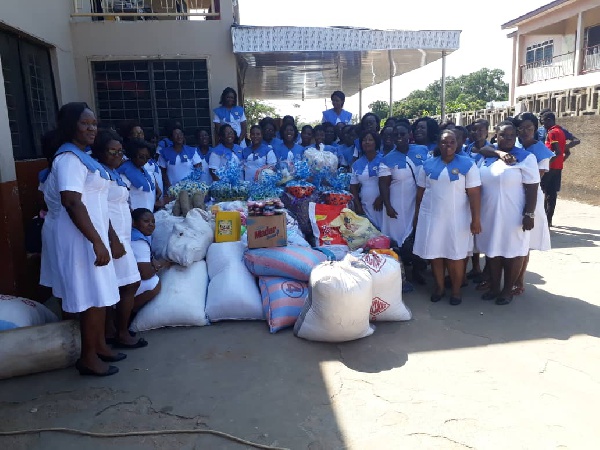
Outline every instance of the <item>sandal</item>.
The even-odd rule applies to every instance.
[[[113,348],[124,349],[132,349],[143,348],[147,346],[148,346],[148,342],[143,338],[141,338],[134,344],[126,344],[117,340],[115,340],[113,344]]]
[[[487,300],[485,301],[493,300],[497,298],[499,294],[489,291],[487,292],[485,292],[481,297],[482,300]]]
[[[513,295],[508,296],[510,297],[498,297],[495,302],[496,305],[507,305],[511,303],[513,299]]]
[[[514,286],[512,289],[511,294],[511,296],[518,296],[524,293],[525,292],[525,288],[523,287]]]
[[[481,282],[476,286],[476,290],[481,291],[485,291],[490,289],[491,287],[491,282],[486,280]]]

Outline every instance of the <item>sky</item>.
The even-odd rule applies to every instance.
[[[299,0],[295,2],[288,0],[239,0],[240,20],[242,25],[283,26],[351,26],[381,29],[420,30],[462,30],[459,49],[446,58],[446,75],[455,77],[473,72],[485,67],[492,69],[497,68],[504,70],[506,83],[510,82],[512,54],[512,40],[506,37],[509,31],[500,29],[500,25],[550,2],[550,0],[506,0],[497,3],[489,0],[425,0],[420,2],[403,0]],[[415,71],[393,78],[394,100],[400,100],[414,90],[423,89],[432,82],[441,78],[441,59]],[[305,121],[320,120],[322,110],[332,107],[328,99],[297,101],[268,101],[282,114],[299,115]],[[389,81],[363,90],[363,114],[368,111],[368,105],[376,100],[389,101]],[[358,115],[358,95],[346,98],[344,109]],[[292,108],[294,103],[302,105],[299,109]],[[294,3],[298,8],[292,9]]]

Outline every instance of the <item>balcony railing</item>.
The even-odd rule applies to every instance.
[[[593,46],[589,47],[584,50],[584,55],[582,72],[584,73],[596,71],[600,70],[600,44]]]
[[[95,20],[159,20],[163,19],[180,20],[218,20],[220,15],[219,10],[219,0],[73,0],[74,10],[71,17],[86,17]]]
[[[548,58],[520,66],[521,76],[521,85],[529,84],[550,79],[558,78],[570,75],[574,75],[574,52],[556,56],[552,58]]]

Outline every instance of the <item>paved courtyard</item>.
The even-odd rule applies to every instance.
[[[217,429],[260,444],[295,449],[325,450],[342,449],[597,449],[600,438],[597,407],[600,403],[600,291],[600,208],[567,201],[559,201],[552,231],[553,251],[532,254],[525,294],[506,307],[482,301],[472,285],[466,288],[462,306],[452,307],[446,302],[431,304],[427,287],[404,297],[415,316],[410,323],[381,323],[372,337],[339,345],[307,342],[294,337],[291,330],[270,335],[264,323],[221,323],[202,328],[161,329],[144,334],[151,346],[130,352],[118,375],[105,379],[82,378],[71,369],[0,381],[0,431],[45,427],[67,427],[98,432],[174,429]],[[147,437],[97,438],[51,433],[14,437],[0,437],[0,449],[239,449],[248,447],[208,435],[178,435]]]

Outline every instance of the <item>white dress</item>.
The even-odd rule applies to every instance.
[[[402,246],[405,240],[412,232],[417,188],[416,181],[417,169],[409,158],[406,158],[406,167],[400,169],[397,164],[393,165],[389,163],[392,161],[388,158],[387,163],[393,167],[389,167],[386,163],[386,157],[380,165],[378,176],[380,177],[391,176],[390,195],[390,202],[397,214],[397,218],[393,219],[388,216],[384,206],[382,217],[382,233],[397,241],[398,246]]]
[[[144,240],[136,240],[131,242],[131,246],[136,260],[139,263],[147,263],[151,262],[151,252],[150,245]],[[154,289],[159,281],[159,277],[155,274],[150,278],[146,280],[141,280],[140,285],[135,295],[137,296],[143,293]]]
[[[162,176],[162,172],[160,167],[156,161],[148,161],[144,166],[147,172],[153,176],[155,180],[156,184],[160,190],[161,194],[161,199],[164,194],[164,185]]]
[[[360,201],[363,209],[368,219],[377,229],[381,230],[384,211],[376,211],[373,206],[373,202],[379,197],[379,180],[378,176],[369,176],[369,169],[368,164],[361,173],[357,173],[353,167],[352,171],[350,185],[360,184]]]
[[[255,180],[256,172],[262,167],[266,165],[270,165],[274,167],[277,163],[277,159],[273,150],[269,150],[265,156],[260,156],[255,159],[255,153],[251,152],[244,161],[244,181],[254,182]]]
[[[110,221],[119,239],[125,248],[126,254],[118,259],[113,259],[114,265],[114,269],[116,273],[118,286],[124,286],[138,282],[141,278],[139,273],[135,256],[131,247],[131,237],[132,219],[128,201],[129,199],[129,192],[127,188],[118,185],[116,181],[111,181],[108,196],[108,209]]]
[[[42,183],[40,183],[39,190],[43,193],[45,202],[48,209],[42,229],[42,249],[41,258],[40,285],[52,288],[52,295],[58,298],[62,298],[62,283],[58,273],[58,259],[56,253],[56,222],[60,211],[62,207],[60,195],[57,186],[57,181],[54,171],[51,170],[46,180]]]
[[[547,251],[551,249],[551,241],[547,218],[544,206],[544,195],[540,186],[538,186],[537,199],[534,222],[534,227],[530,232],[530,249],[532,250]],[[549,158],[538,161],[538,169],[545,172],[549,171]]]
[[[201,159],[196,150],[191,157],[184,156],[184,162],[178,154],[175,160],[175,164],[171,164],[164,158],[162,154],[159,156],[158,165],[160,167],[166,169],[168,179],[171,185],[176,184],[184,178],[190,175],[195,166],[201,162]]]
[[[63,285],[62,306],[64,311],[72,313],[82,312],[92,307],[103,307],[113,305],[119,301],[118,285],[112,260],[106,266],[95,266],[96,257],[91,243],[79,230],[72,221],[66,209],[62,206],[56,222],[56,252],[58,260],[58,272]],[[101,177],[98,171],[92,172],[83,164],[75,154],[69,152],[58,155],[53,163],[52,169],[57,178],[58,192],[69,191],[82,193],[81,199],[87,210],[92,223],[107,249],[109,248],[108,230],[109,226],[108,203],[108,192],[111,181]]]
[[[417,185],[425,189],[419,212],[415,236],[414,253],[423,259],[432,259],[443,258],[453,260],[461,260],[472,254],[473,242],[473,236],[470,230],[471,218],[471,211],[466,189],[480,186],[481,182],[478,167],[473,163],[465,175],[458,173],[458,180],[451,182],[447,168],[443,169],[436,180],[427,175],[426,170],[422,167],[417,176]]]
[[[482,183],[481,218],[482,231],[477,237],[477,247],[481,253],[485,253],[487,257],[499,257],[512,258],[525,256],[529,253],[530,239],[530,231],[523,231],[522,227],[523,215],[525,204],[525,192],[523,184],[534,184],[540,182],[539,171],[537,161],[534,154],[530,154],[520,162],[511,166],[505,164],[502,160],[498,159],[489,165],[485,165],[488,159],[481,159],[479,163]]]
[[[135,187],[127,177],[125,174],[121,174],[121,178],[126,185],[129,189],[129,206],[131,211],[140,208],[144,208],[149,210],[153,212],[155,203],[156,195],[156,190],[145,191],[142,187]]]

